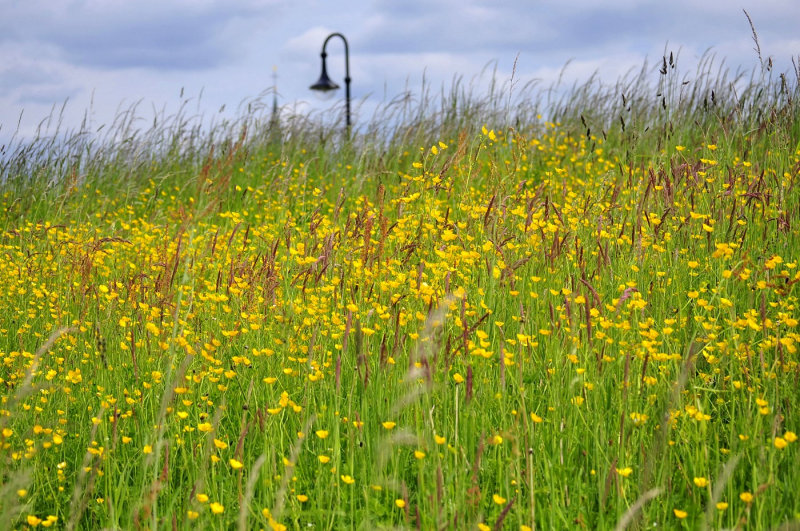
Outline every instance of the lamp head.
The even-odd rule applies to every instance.
[[[326,93],[340,88],[340,86],[331,80],[327,73],[326,64],[326,53],[321,53],[322,61],[322,71],[319,80],[309,87],[310,89]]]

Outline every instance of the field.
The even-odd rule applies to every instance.
[[[370,129],[347,136],[306,122],[230,124],[224,136],[203,136],[178,119],[143,136],[120,124],[123,140],[97,145],[39,140],[3,153],[0,316],[0,528],[244,529],[375,528],[529,529],[643,527],[764,529],[800,520],[800,337],[798,295],[800,248],[800,117],[797,80],[760,70],[752,78],[678,77],[671,58],[614,88],[590,82],[569,92],[542,118],[536,102],[519,108],[452,94],[440,107],[419,102],[419,113],[403,113],[389,137]]]

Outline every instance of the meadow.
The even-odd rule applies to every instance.
[[[770,528],[800,522],[800,390],[798,282],[800,278],[800,140],[799,73],[779,74],[763,63],[750,76],[732,75],[709,57],[696,72],[681,75],[671,54],[610,86],[593,79],[556,95],[536,87],[497,86],[479,98],[457,83],[449,94],[393,101],[367,126],[348,135],[306,116],[284,116],[279,125],[261,112],[205,132],[180,113],[143,131],[124,113],[104,139],[78,132],[4,146],[0,165],[2,218],[0,265],[0,528],[135,529],[368,529],[391,528],[449,529]]]

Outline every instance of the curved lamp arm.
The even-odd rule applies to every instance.
[[[338,32],[333,32],[325,40],[322,47],[321,57],[322,61],[322,72],[319,80],[309,88],[313,90],[319,90],[324,92],[340,88],[337,84],[331,80],[327,73],[326,62],[327,55],[326,51],[326,47],[329,41],[334,37],[340,37],[344,43],[345,53],[345,88],[346,110],[346,123],[349,129],[351,125],[350,92],[350,86],[351,80],[349,70],[349,48],[348,43],[344,35]]]

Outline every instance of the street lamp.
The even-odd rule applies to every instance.
[[[325,52],[328,41],[332,38],[337,36],[341,38],[344,43],[345,51],[345,88],[346,110],[346,123],[348,130],[351,125],[350,98],[350,84],[351,80],[349,72],[349,51],[347,39],[340,33],[336,32],[329,35],[324,41],[321,54],[322,62],[322,70],[321,75],[318,81],[309,87],[310,89],[320,91],[324,93],[338,89],[339,85],[332,81],[327,74],[326,63],[327,52]]]

